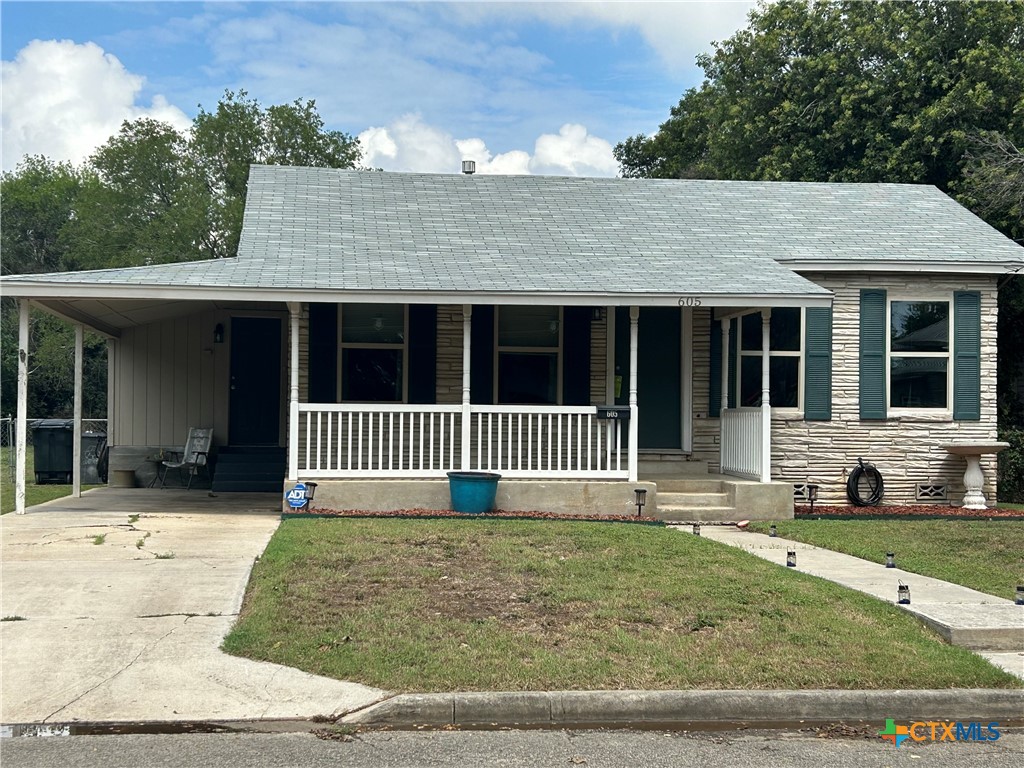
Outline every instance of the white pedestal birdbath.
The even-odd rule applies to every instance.
[[[982,442],[959,441],[943,446],[945,450],[951,454],[961,456],[966,460],[967,468],[964,477],[964,482],[966,489],[963,501],[964,508],[968,509],[983,510],[988,508],[983,491],[984,477],[980,462],[981,455],[994,454],[1008,447],[1010,443],[997,441]]]

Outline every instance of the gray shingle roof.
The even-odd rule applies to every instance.
[[[1024,264],[1024,250],[933,187],[909,185],[598,179],[561,177],[410,174],[254,165],[251,174],[239,259],[76,273],[74,282],[350,291],[538,292],[585,293],[820,295],[825,292],[784,265],[815,262],[918,264],[929,263]],[[33,276],[32,280],[63,282],[69,275]]]

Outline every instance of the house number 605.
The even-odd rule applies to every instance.
[[[682,307],[698,307],[702,305],[702,301],[701,298],[695,297],[683,297],[678,300],[678,305]]]

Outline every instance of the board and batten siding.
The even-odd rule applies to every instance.
[[[113,429],[111,443],[115,447],[169,448],[183,445],[189,427],[213,427],[215,444],[223,444],[227,430],[230,347],[228,343],[213,344],[213,330],[217,323],[228,323],[226,315],[222,312],[210,311],[193,315],[125,329],[116,343],[116,360],[112,392]]]
[[[941,446],[950,442],[966,440],[989,441],[996,439],[996,338],[997,300],[996,277],[985,275],[938,276],[934,275],[866,273],[858,274],[816,273],[803,276],[834,292],[832,343],[832,419],[825,421],[805,421],[801,415],[777,415],[772,418],[772,479],[797,484],[818,483],[821,504],[846,504],[845,481],[860,456],[878,467],[885,481],[885,504],[915,503],[917,484],[946,484],[950,502],[961,503],[963,492],[964,459],[947,454]],[[860,290],[872,288],[885,289],[890,297],[931,299],[947,295],[952,302],[954,291],[977,291],[981,297],[980,421],[954,421],[949,413],[893,415],[883,419],[861,420],[859,397],[859,334]],[[718,471],[719,419],[707,419],[709,364],[710,312],[694,313],[694,454],[708,461],[712,472]],[[984,492],[989,499],[995,499],[996,459],[990,455],[982,459],[986,482]]]

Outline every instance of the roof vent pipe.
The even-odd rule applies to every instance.
[[[466,175],[473,175],[476,171],[476,165],[475,161],[471,160],[462,160],[462,173]]]

